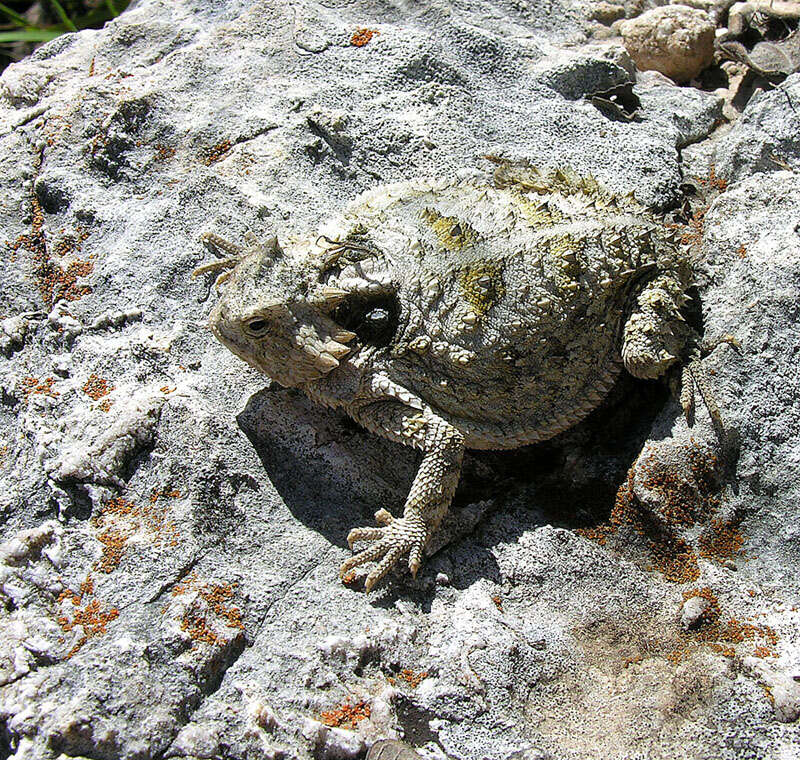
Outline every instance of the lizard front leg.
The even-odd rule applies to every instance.
[[[423,458],[406,500],[402,517],[396,519],[384,508],[375,514],[376,521],[383,527],[355,528],[349,532],[348,541],[351,547],[358,541],[370,541],[371,545],[342,564],[339,572],[342,577],[351,569],[372,560],[378,560],[378,566],[368,574],[366,581],[367,592],[386,575],[390,569],[401,557],[408,555],[408,566],[414,577],[420,567],[424,548],[446,513],[458,483],[464,447],[464,438],[458,429],[428,410],[420,410],[395,400],[380,400],[347,409],[351,416],[366,428],[387,438],[423,450]]]

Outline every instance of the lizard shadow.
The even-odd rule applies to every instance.
[[[505,452],[466,452],[461,479],[449,514],[418,579],[413,581],[403,568],[393,574],[388,588],[374,598],[377,605],[391,605],[398,596],[415,598],[423,608],[429,605],[436,576],[446,575],[450,584],[463,589],[481,578],[501,584],[503,577],[491,548],[499,541],[513,541],[526,531],[547,525],[571,529],[590,527],[608,519],[618,487],[652,431],[652,422],[668,400],[668,392],[662,384],[639,381],[623,374],[605,402],[576,427],[547,442]],[[374,510],[384,506],[394,514],[399,514],[421,458],[418,453],[363,430],[344,414],[316,406],[302,393],[273,384],[252,396],[236,420],[262,462],[265,472],[287,507],[298,520],[336,546],[347,548],[346,534],[352,527],[374,525]],[[505,513],[506,519],[487,520],[487,516]]]
[[[352,527],[375,525],[374,512],[382,507],[399,516],[421,458],[419,452],[386,440],[363,429],[342,413],[315,405],[302,393],[273,384],[251,396],[236,421],[255,450],[270,481],[291,513],[307,527],[323,536],[334,545],[347,549],[347,534]],[[470,534],[488,505],[475,506],[475,502],[492,498],[492,483],[477,476],[474,457],[469,451],[465,458],[464,473],[451,512],[441,529],[446,543],[456,541]],[[398,572],[391,583],[412,594],[419,589],[420,581],[411,581],[407,571],[402,572],[406,585]],[[474,547],[483,557],[489,575],[500,575],[489,549]],[[421,575],[430,576],[424,566]]]

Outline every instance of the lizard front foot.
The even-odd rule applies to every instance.
[[[379,560],[377,567],[366,577],[365,588],[368,593],[378,581],[382,579],[400,558],[408,554],[408,566],[414,577],[421,564],[423,551],[428,537],[428,532],[423,519],[419,517],[409,517],[395,518],[384,508],[375,513],[376,522],[385,527],[355,528],[348,533],[348,543],[352,550],[354,543],[361,541],[371,541],[371,545],[344,562],[340,568],[340,578],[352,569],[373,560]]]

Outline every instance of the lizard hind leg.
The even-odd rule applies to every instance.
[[[679,362],[681,368],[671,377],[673,391],[679,400],[688,424],[693,425],[698,394],[707,411],[716,434],[722,439],[724,435],[723,421],[716,399],[711,378],[703,363],[703,359],[723,342],[739,350],[739,344],[733,336],[726,335],[714,342],[702,341],[695,330],[687,324],[680,313],[685,297],[680,279],[665,273],[653,280],[638,297],[636,306],[625,324],[622,351],[624,365],[631,374],[638,378],[653,379],[663,375]]]
[[[622,356],[625,368],[634,376],[643,379],[653,379],[662,375],[687,352],[687,348],[693,344],[693,331],[686,323],[680,311],[685,299],[681,282],[665,273],[652,281],[638,297],[636,307],[627,319],[623,335]]]
[[[709,415],[717,435],[724,437],[724,427],[721,414],[716,400],[711,378],[703,363],[703,359],[722,344],[730,345],[737,353],[741,353],[741,347],[739,342],[735,337],[726,334],[714,341],[702,341],[699,346],[694,349],[690,358],[681,369],[681,384],[679,397],[687,422],[692,425],[696,399],[696,392],[698,392]]]

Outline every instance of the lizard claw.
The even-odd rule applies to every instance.
[[[414,577],[421,566],[423,552],[427,539],[427,530],[422,519],[404,518],[393,518],[387,510],[381,509],[375,515],[376,521],[385,527],[369,528],[355,528],[348,533],[348,543],[352,549],[354,543],[358,541],[370,541],[371,545],[347,560],[340,567],[340,577],[344,577],[351,569],[374,560],[378,561],[378,566],[368,574],[365,584],[366,590],[370,591],[389,571],[402,556],[409,554],[408,566]]]

